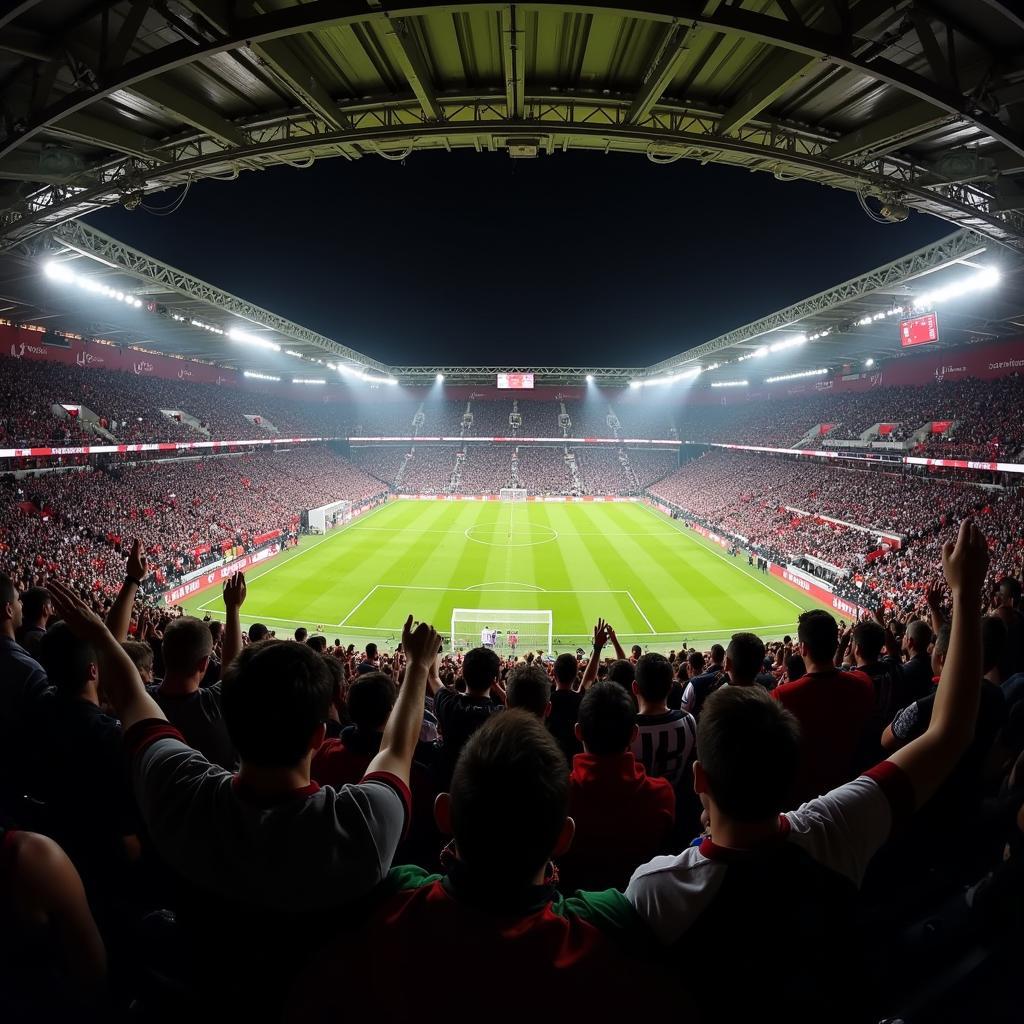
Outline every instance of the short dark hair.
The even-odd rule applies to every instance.
[[[1022,597],[1022,585],[1020,581],[1014,577],[1008,576],[999,581],[998,587],[999,591],[1004,595],[1009,597],[1014,605],[1019,604]]]
[[[308,636],[308,630],[304,627],[300,627],[295,628],[294,635],[295,641],[304,642]]]
[[[585,693],[578,712],[578,719],[584,744],[589,752],[598,756],[623,753],[631,744],[636,715],[631,697],[619,684],[612,682],[599,682],[591,686]]]
[[[691,667],[699,672],[702,672],[705,666],[705,660],[704,655],[700,651],[694,650],[687,655],[687,662]]]
[[[635,668],[635,679],[638,692],[645,700],[660,703],[666,700],[671,689],[673,681],[673,672],[672,665],[665,656],[650,651],[639,659]]]
[[[317,634],[310,636],[306,639],[306,645],[318,653],[325,653],[327,646],[327,641],[325,636]]]
[[[1005,655],[1008,639],[1008,631],[1005,623],[998,615],[987,615],[982,620],[982,640],[983,672],[987,672],[1001,664]]]
[[[812,609],[800,614],[798,621],[798,640],[806,645],[811,657],[817,662],[831,661],[834,657],[838,644],[838,625],[834,617],[823,609]]]
[[[796,718],[762,688],[756,687],[722,687],[708,696],[703,705],[697,730],[697,757],[706,775],[713,798],[723,813],[740,822],[761,822],[780,812],[790,794],[800,762],[800,730]]]
[[[785,661],[787,677],[791,681],[801,678],[806,674],[806,664],[802,656],[798,654],[791,654]]]
[[[712,661],[717,664],[723,661],[726,653],[725,648],[720,644],[716,643],[711,646],[710,651]]]
[[[31,587],[21,594],[24,618],[28,620],[35,620],[40,616],[46,603],[52,600],[51,595],[44,587]]]
[[[945,622],[940,628],[935,638],[932,653],[944,658],[948,652],[951,636],[951,625]]]
[[[207,658],[213,653],[213,639],[208,623],[197,618],[189,616],[182,616],[174,620],[166,627],[161,648],[165,672],[176,672],[190,675],[196,672],[199,664],[203,658]]]
[[[139,669],[146,665],[152,670],[154,663],[154,652],[150,644],[144,641],[126,640],[120,644],[135,665]]]
[[[765,646],[761,638],[750,632],[738,632],[732,636],[727,652],[727,656],[731,664],[733,674],[738,682],[752,682],[764,668]]]
[[[87,685],[90,666],[98,664],[97,652],[90,643],[77,637],[66,623],[58,622],[41,637],[39,648],[39,660],[45,670],[49,682],[62,694],[73,696],[80,694]]]
[[[571,684],[575,682],[578,674],[578,664],[576,656],[570,653],[563,653],[556,658],[553,668],[555,678],[559,683],[566,684]]]
[[[368,642],[365,648],[366,661],[372,661],[378,656],[378,646],[372,642]]]
[[[467,652],[463,661],[462,670],[462,675],[468,690],[475,693],[480,693],[487,690],[494,682],[500,672],[500,658],[493,649],[482,647],[476,647]]]
[[[250,643],[255,643],[267,638],[270,632],[268,627],[262,623],[254,623],[249,626],[248,635]]]
[[[353,723],[362,730],[369,732],[381,731],[389,718],[397,697],[397,687],[391,678],[383,672],[375,671],[358,677],[350,686],[347,696],[347,708]]]
[[[18,591],[12,579],[6,574],[0,573],[0,604],[13,603],[18,599]]]
[[[523,709],[543,718],[551,698],[551,684],[546,672],[538,663],[514,666],[509,673],[506,682],[507,703],[508,709]]]
[[[638,644],[634,644],[631,648],[631,653],[633,654],[642,655],[642,647]]]
[[[269,639],[245,648],[226,671],[222,685],[222,711],[228,733],[243,762],[270,767],[292,767],[307,753],[309,741],[317,726],[327,719],[332,690],[331,677],[322,657],[303,644]]]
[[[870,662],[874,662],[878,660],[885,645],[885,631],[882,625],[873,619],[864,619],[855,625],[852,632],[853,643],[858,647],[863,658]]]
[[[568,778],[564,754],[539,719],[523,710],[514,710],[491,716],[469,739],[456,762],[450,789],[452,828],[460,859],[469,866],[490,871],[499,863],[502,871],[492,876],[495,883],[514,890],[527,884],[552,855],[566,819],[568,804]]]
[[[933,641],[933,635],[932,630],[929,624],[923,620],[918,619],[909,623],[906,628],[906,633],[907,639],[913,642],[915,650],[921,653],[926,653],[928,645]]]
[[[636,676],[636,672],[633,663],[625,659],[619,659],[612,663],[608,672],[608,679],[631,692],[631,688]]]

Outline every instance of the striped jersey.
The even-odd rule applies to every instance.
[[[649,776],[665,778],[676,788],[685,781],[694,752],[696,727],[694,718],[683,710],[670,710],[660,715],[637,715],[636,720],[639,732],[630,749],[637,761],[642,763]]]

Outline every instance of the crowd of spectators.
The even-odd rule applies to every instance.
[[[406,493],[427,493],[442,494],[448,492],[459,448],[449,445],[416,445],[412,450],[412,456],[408,461],[397,490]]]
[[[399,473],[405,465],[410,448],[404,445],[362,445],[350,447],[350,460],[365,472],[385,483],[390,487],[394,487]]]
[[[439,632],[409,615],[398,647],[356,649],[301,626],[282,638],[255,621],[243,632],[247,583],[240,573],[224,582],[224,621],[202,621],[139,601],[156,562],[147,520],[116,556],[117,593],[105,596],[69,574],[66,549],[47,551],[58,567],[39,590],[0,572],[0,926],[0,978],[9,1019],[331,1021],[357,1017],[399,1024],[421,1015],[427,991],[454,1024],[556,1019],[566,1008],[599,1019],[624,1019],[637,1011],[686,1020],[757,1020],[771,1001],[794,1023],[976,1020],[1008,1024],[1019,1014],[1015,973],[1024,893],[1024,613],[1017,579],[986,589],[991,536],[964,520],[938,561],[918,568],[929,587],[926,610],[838,623],[826,610],[804,612],[782,642],[736,632],[726,647],[626,653],[610,623],[598,620],[589,651],[498,653],[486,646],[442,654]],[[437,988],[439,964],[458,963],[457,983]]]
[[[560,446],[518,446],[518,472],[519,486],[526,489],[530,494],[572,494],[573,482],[570,473],[566,465],[564,448]]]
[[[922,577],[922,566],[933,565],[952,529],[965,515],[976,515],[984,525],[992,543],[992,580],[1024,573],[1024,537],[1021,532],[1021,492],[911,474],[845,469],[811,460],[737,451],[712,451],[690,461],[649,489],[652,494],[704,524],[738,539],[777,563],[795,562],[807,553],[850,572],[848,577],[835,581],[837,592],[865,606],[880,602],[903,612],[920,604],[927,580]],[[884,551],[884,535],[901,538],[901,546],[867,562],[868,553]],[[817,522],[818,517],[837,519],[869,532],[865,532]]]
[[[19,478],[0,478],[0,569],[23,587],[42,586],[58,568],[70,579],[108,596],[117,589],[125,539],[143,531],[151,541],[149,553],[156,582],[167,586],[188,572],[222,556],[225,550],[252,549],[263,536],[279,530],[279,544],[298,533],[301,511],[344,498],[358,504],[388,491],[380,481],[322,446],[300,446],[287,451],[250,453],[223,457],[141,463],[102,470],[69,471]]]

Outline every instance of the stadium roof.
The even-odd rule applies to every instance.
[[[1024,246],[1024,21],[1008,0],[895,0],[597,0],[519,5],[467,0],[258,0],[13,0],[0,15],[0,240],[18,241],[102,206],[139,204],[147,195],[208,177],[227,178],[276,164],[305,165],[316,159],[403,159],[418,150],[461,147],[545,159],[569,149],[633,152],[661,165],[684,159],[731,165],[857,192],[879,217],[899,218],[914,207],[1018,248]]]
[[[72,221],[0,255],[0,318],[257,372],[305,377],[326,376],[329,368],[344,367],[369,377],[391,377],[408,384],[432,384],[439,372],[451,383],[493,384],[498,371],[534,372],[540,385],[582,384],[589,374],[600,384],[623,385],[635,380],[659,379],[702,366],[704,382],[827,369],[840,369],[868,359],[887,359],[901,356],[897,324],[924,296],[963,286],[966,293],[927,304],[939,315],[939,348],[1024,334],[1024,261],[1011,250],[964,229],[905,256],[649,367],[560,366],[390,366],[142,253],[79,221]],[[999,273],[998,283],[992,287],[991,270]],[[48,266],[59,276],[51,279],[43,269]],[[116,295],[96,294],[103,287]]]

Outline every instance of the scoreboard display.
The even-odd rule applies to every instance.
[[[497,376],[497,389],[507,390],[534,389],[534,373],[499,373]]]
[[[937,342],[938,336],[937,313],[931,312],[909,319],[901,320],[899,324],[901,347],[910,347]]]

